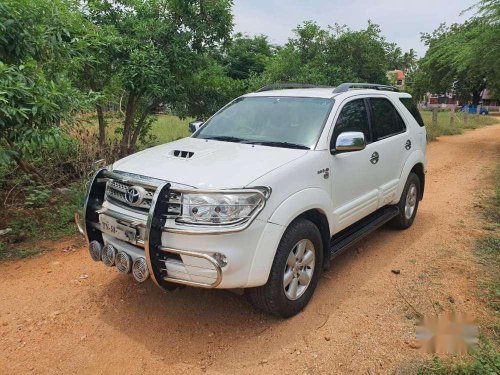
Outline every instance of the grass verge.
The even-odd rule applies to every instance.
[[[461,112],[457,112],[456,111],[453,126],[450,119],[451,115],[451,111],[442,111],[438,112],[437,124],[435,126],[432,122],[432,111],[421,110],[420,112],[426,126],[428,140],[431,141],[442,135],[453,135],[460,134],[467,129],[474,129],[485,126],[494,124],[498,122],[498,120],[491,116],[475,115],[468,114],[467,116]]]
[[[9,217],[5,226],[11,228],[11,232],[5,235],[0,238],[0,260],[8,260],[26,258],[30,256],[35,255],[43,251],[38,244],[41,240],[56,240],[66,236],[77,234],[77,229],[74,223],[74,212],[81,208],[84,196],[85,187],[83,183],[72,184],[63,194],[58,194],[49,198],[49,201],[40,208],[20,208],[9,211]]]
[[[499,231],[500,225],[499,221],[500,197],[500,163],[492,174],[494,193],[478,206],[490,233],[486,236],[476,240],[474,251],[475,258],[483,267],[482,279],[478,284],[481,297],[491,310],[491,315],[483,328],[486,333],[481,336],[479,345],[473,349],[468,357],[444,360],[436,357],[429,363],[421,365],[417,370],[418,375],[442,375],[446,374],[457,375],[480,374],[500,374],[500,321],[499,317],[500,309],[500,235]]]

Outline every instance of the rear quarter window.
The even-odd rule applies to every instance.
[[[370,98],[372,113],[372,128],[374,132],[374,136],[375,140],[379,140],[401,133],[405,131],[405,123],[392,103],[388,99],[382,98]]]
[[[424,126],[424,122],[420,114],[416,104],[412,98],[399,98],[400,102],[406,107],[417,123],[422,127]]]

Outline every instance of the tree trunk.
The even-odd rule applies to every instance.
[[[480,98],[481,91],[473,91],[472,94],[472,104],[477,106],[479,104],[481,97]]]
[[[154,103],[145,107],[145,108],[140,118],[137,123],[135,128],[131,139],[129,145],[129,153],[132,153],[136,151],[136,146],[138,138],[145,124],[145,122],[152,109],[153,109],[155,104]]]
[[[128,152],[131,137],[132,127],[136,109],[136,104],[138,100],[133,93],[129,93],[127,102],[126,111],[123,129],[123,133],[121,142],[120,147],[120,152],[122,157],[126,156]]]
[[[42,185],[47,184],[47,182],[42,174],[33,166],[27,162],[16,156],[12,157],[14,159],[21,170],[32,177],[37,183]]]
[[[435,128],[437,126],[438,118],[438,108],[436,107],[435,106],[432,110],[432,124]]]
[[[33,166],[29,163],[22,159],[21,153],[16,150],[14,143],[4,138],[9,148],[16,153],[12,156],[14,160],[21,170],[32,177],[36,182],[43,185],[47,183],[44,176],[40,172],[37,168]]]
[[[106,143],[106,124],[102,107],[100,104],[96,104],[96,108],[98,120],[99,132],[99,143],[100,147],[104,147]]]

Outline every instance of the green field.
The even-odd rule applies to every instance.
[[[165,143],[185,137],[189,136],[191,134],[188,129],[188,123],[193,120],[189,118],[182,120],[176,116],[170,115],[158,115],[157,118],[152,127],[152,135],[154,135],[156,142],[160,143]]]
[[[437,137],[443,135],[451,135],[460,134],[467,129],[473,129],[488,125],[496,124],[498,120],[491,116],[468,115],[466,122],[464,114],[461,112],[455,113],[454,125],[451,125],[450,121],[451,111],[444,111],[438,112],[438,116],[437,127],[432,124],[432,111],[420,111],[426,127],[429,141],[433,140]]]

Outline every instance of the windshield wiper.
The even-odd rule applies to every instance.
[[[249,141],[244,143],[252,144],[268,146],[277,147],[290,148],[299,149],[310,150],[310,147],[304,145],[287,142],[277,141]]]
[[[242,142],[246,142],[246,140],[241,138],[230,136],[215,136],[211,137],[207,137],[202,139],[210,140],[214,140],[230,142],[236,142],[240,143]]]

